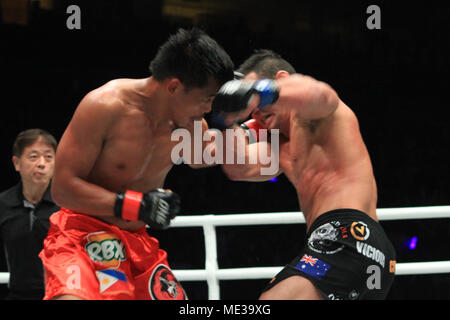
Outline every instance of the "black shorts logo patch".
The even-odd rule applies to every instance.
[[[339,252],[344,248],[344,245],[338,241],[343,238],[344,234],[346,237],[346,230],[339,227],[339,223],[334,221],[320,226],[312,232],[308,240],[308,247],[312,250],[319,253],[326,254],[333,254]]]
[[[149,280],[148,287],[150,295],[153,300],[188,300],[185,292],[181,285],[177,280],[170,269],[166,265],[161,264],[156,267],[151,276]]]
[[[370,231],[367,225],[367,224],[364,223],[360,221],[356,222],[353,222],[350,229],[351,234],[354,238],[358,240],[363,241],[368,239],[370,234]]]

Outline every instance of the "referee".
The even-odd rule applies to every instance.
[[[35,300],[43,298],[45,289],[42,263],[38,255],[43,246],[43,241],[47,234],[49,226],[49,216],[60,209],[53,201],[50,192],[50,183],[53,175],[57,143],[54,137],[43,129],[30,129],[22,132],[18,135],[14,143],[12,161],[15,169],[20,175],[20,180],[16,185],[0,194],[0,241],[5,251],[6,262],[10,276],[6,300]]]

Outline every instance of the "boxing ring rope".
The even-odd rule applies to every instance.
[[[211,215],[177,216],[171,223],[171,227],[202,227],[204,233],[205,255],[205,269],[189,270],[172,270],[179,281],[206,281],[208,286],[208,300],[220,300],[219,280],[270,279],[281,270],[283,266],[274,267],[218,268],[216,227],[223,226],[264,225],[297,224],[305,223],[304,217],[301,212],[280,212],[278,213],[270,213]],[[424,219],[441,218],[450,218],[450,206],[430,206],[428,207],[390,208],[377,209],[378,221]],[[442,273],[450,273],[450,261],[429,262],[397,263],[395,275],[437,274]],[[8,283],[9,277],[9,272],[0,272],[0,283]]]

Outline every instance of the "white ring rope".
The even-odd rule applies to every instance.
[[[171,227],[202,227],[204,232],[205,254],[205,269],[193,270],[172,270],[179,281],[207,281],[209,291],[208,295],[210,300],[220,300],[219,280],[269,279],[279,272],[284,266],[274,267],[228,268],[218,269],[216,231],[215,227],[220,226],[259,225],[300,224],[305,222],[303,214],[299,212],[282,212],[273,213],[209,215],[178,216],[171,222]],[[379,221],[443,218],[450,218],[450,206],[432,206],[428,207],[390,208],[377,209],[377,215]],[[450,261],[436,261],[431,262],[397,263],[395,275],[431,274],[450,273]],[[0,272],[0,283],[9,283],[9,272]]]

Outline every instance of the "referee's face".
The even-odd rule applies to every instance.
[[[34,185],[48,185],[53,175],[55,159],[55,152],[51,146],[47,144],[41,136],[38,140],[31,145],[26,147],[20,157],[13,156],[13,162],[16,170],[20,173],[23,184]]]

